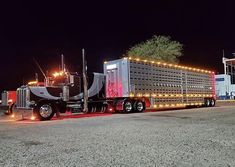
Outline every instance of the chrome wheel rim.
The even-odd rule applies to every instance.
[[[131,102],[126,102],[125,105],[125,109],[128,113],[129,112],[132,110],[132,106]]]
[[[138,111],[142,111],[144,107],[142,102],[138,102],[137,105],[137,109]]]
[[[211,102],[212,107],[213,106],[214,106],[215,103],[213,99]]]
[[[50,105],[46,104],[45,104],[41,106],[39,111],[41,116],[45,118],[48,118],[52,113],[52,107]]]

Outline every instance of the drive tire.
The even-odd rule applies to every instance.
[[[51,119],[54,115],[55,114],[57,109],[56,108],[53,103],[49,102],[43,102],[39,103],[34,113],[36,114],[38,119],[41,121],[51,120]]]

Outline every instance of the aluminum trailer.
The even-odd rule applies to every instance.
[[[215,81],[214,72],[206,70],[190,67],[183,66],[174,64],[169,64],[160,62],[136,59],[129,57],[107,62],[104,63],[104,73],[106,76],[106,98],[112,98],[125,97],[130,99],[137,98],[143,98],[147,108],[153,108],[193,106],[207,106],[207,107],[215,105]],[[151,103],[147,105],[148,101]]]

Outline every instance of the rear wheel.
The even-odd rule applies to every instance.
[[[215,101],[216,100],[212,99],[210,101],[210,106],[213,106],[211,107],[215,106]]]
[[[205,99],[205,106],[208,107],[209,107],[211,103],[210,99]]]
[[[39,119],[39,120],[43,121],[45,120],[49,120],[53,117],[56,112],[56,108],[52,103],[48,102],[44,102],[40,104],[39,104],[35,112],[37,115]]]
[[[128,113],[132,111],[133,109],[131,101],[128,101],[124,102],[124,112],[127,112]]]
[[[145,107],[144,104],[144,102],[140,101],[136,101],[134,104],[134,111],[137,112],[143,112]]]

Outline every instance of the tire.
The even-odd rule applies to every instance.
[[[145,110],[145,106],[144,102],[140,101],[136,101],[134,104],[134,111],[137,112],[143,112]]]
[[[212,99],[210,101],[210,106],[213,107],[215,106],[215,101],[216,100]]]
[[[133,111],[133,107],[131,101],[125,101],[123,106],[124,110],[124,112],[129,113]]]
[[[53,117],[56,112],[57,109],[56,108],[53,104],[54,103],[48,102],[41,102],[43,103],[39,103],[35,112],[37,116],[37,118],[41,121],[49,120]]]
[[[209,107],[211,103],[210,99],[205,99],[205,106],[208,107]]]

